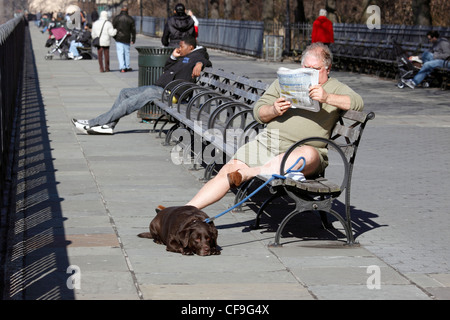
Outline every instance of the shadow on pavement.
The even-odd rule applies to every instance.
[[[65,240],[61,204],[62,200],[58,195],[52,156],[44,106],[29,32],[27,28],[26,33],[25,67],[21,106],[18,122],[16,138],[16,160],[13,175],[15,179],[13,186],[16,197],[11,203],[9,214],[9,225],[8,244],[3,299],[8,300],[61,299],[74,299],[74,294],[67,284],[76,276],[69,267],[66,246],[71,243]]]

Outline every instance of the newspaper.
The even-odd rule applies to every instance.
[[[280,67],[277,72],[278,77],[281,89],[281,96],[292,103],[292,108],[300,108],[315,112],[320,111],[320,106],[318,101],[312,100],[309,96],[309,87],[318,84],[319,71],[311,68],[287,69],[289,68]]]

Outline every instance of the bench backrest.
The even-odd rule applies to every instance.
[[[226,72],[221,69],[205,68],[202,73],[197,82],[200,86],[208,87],[226,96],[230,96],[237,101],[241,101],[249,105],[251,105],[258,100],[261,95],[265,92],[269,85],[261,81],[252,80],[244,76],[239,76],[231,72]]]
[[[375,113],[371,112],[367,113],[359,111],[350,110],[343,112],[334,127],[331,134],[330,139],[332,141],[340,147],[348,161],[348,176],[345,180],[346,187],[349,188],[354,163],[359,144],[362,137],[362,134],[366,125],[367,121],[371,120],[375,118]]]

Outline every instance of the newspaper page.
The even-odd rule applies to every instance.
[[[292,108],[300,108],[315,112],[320,111],[320,106],[318,101],[312,100],[309,96],[309,87],[318,84],[319,71],[311,68],[305,68],[291,69],[280,67],[277,72],[277,74],[281,88],[281,96],[292,103]]]

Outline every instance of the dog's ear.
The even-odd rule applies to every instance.
[[[209,229],[209,231],[208,229],[212,242],[213,240],[214,245],[218,244],[217,243],[218,233],[218,231],[213,222],[209,223],[208,222]]]
[[[189,242],[190,235],[192,230],[190,229],[192,228],[184,228],[179,234],[179,240],[183,248],[185,248],[188,246]]]
[[[165,207],[161,205],[160,205],[156,208],[155,209],[156,213],[158,213],[164,209],[165,209]]]
[[[191,234],[195,228],[193,227],[198,221],[197,219],[194,219],[190,220],[185,220],[183,224],[179,226],[178,233],[180,243],[182,244],[183,248],[185,248],[189,245],[189,241]]]

